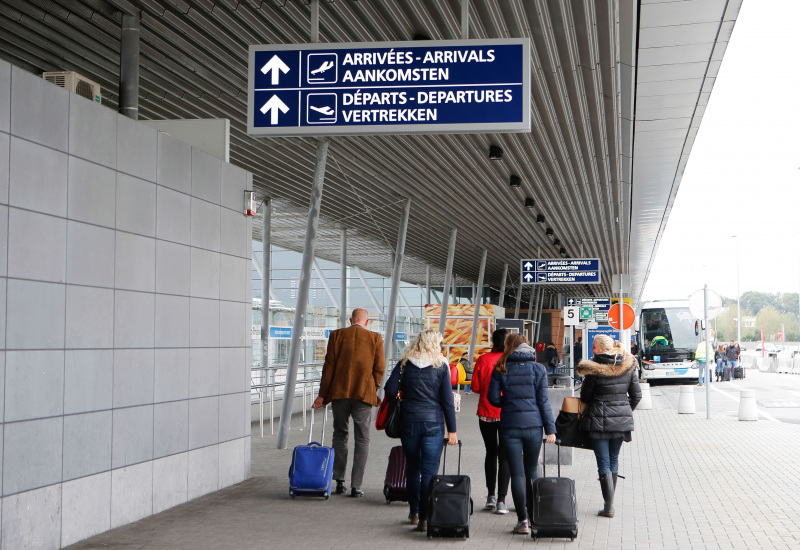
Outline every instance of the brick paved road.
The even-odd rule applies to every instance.
[[[664,549],[800,548],[800,484],[797,473],[800,458],[800,425],[772,421],[740,422],[729,413],[706,421],[700,394],[702,388],[696,387],[698,415],[679,415],[666,395],[674,389],[654,387],[654,410],[636,412],[636,429],[633,443],[623,446],[620,483],[617,496],[617,517],[611,520],[594,516],[602,502],[592,453],[576,450],[574,465],[562,467],[562,473],[576,480],[579,505],[579,536],[574,543],[563,539],[533,540],[510,532],[516,519],[513,512],[503,517],[480,511],[485,495],[482,468],[483,451],[474,411],[477,397],[465,397],[458,432],[465,445],[463,470],[472,477],[476,512],[472,519],[471,538],[467,541],[429,540],[402,523],[408,512],[404,503],[385,504],[381,491],[389,448],[396,442],[374,432],[364,489],[368,496],[359,499],[333,495],[329,501],[310,498],[289,499],[287,476],[291,451],[276,451],[274,436],[261,439],[256,425],[253,430],[252,479],[133,524],[96,536],[70,548],[179,549],[334,549],[413,548],[438,546],[487,549],[537,547],[545,548]],[[307,432],[298,428],[303,420],[296,416],[290,446],[306,442]],[[330,428],[325,441],[330,443]]]

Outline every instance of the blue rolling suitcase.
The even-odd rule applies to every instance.
[[[300,445],[294,448],[289,474],[289,496],[294,499],[296,495],[319,496],[328,499],[331,493],[332,473],[334,458],[334,450],[330,447],[323,446],[321,443],[312,441],[314,420],[314,411],[312,408],[311,425],[309,432],[309,443],[305,445]],[[327,416],[327,408],[325,408],[322,435],[320,441],[324,441]]]

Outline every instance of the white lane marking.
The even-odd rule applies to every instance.
[[[717,388],[712,384],[711,389],[732,400],[738,402],[740,401],[740,398]],[[769,421],[780,422],[780,421],[771,415],[757,408],[759,414]]]

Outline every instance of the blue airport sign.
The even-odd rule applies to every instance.
[[[530,132],[530,39],[515,39],[334,44],[264,45],[250,47],[248,71],[248,134],[257,136],[411,134],[417,133]]]
[[[603,326],[596,329],[587,329],[587,338],[589,353],[589,359],[593,358],[592,348],[593,342],[595,337],[602,334],[611,337],[614,341],[619,340],[619,330],[613,328],[609,326]]]
[[[521,280],[523,284],[546,284],[550,285],[565,284],[599,284],[601,280],[601,272],[600,260],[596,258],[580,259],[521,259]]]

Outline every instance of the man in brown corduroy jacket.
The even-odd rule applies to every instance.
[[[353,311],[349,327],[337,330],[330,333],[320,384],[320,392],[313,405],[315,409],[331,403],[333,418],[333,436],[332,441],[334,452],[333,479],[337,480],[336,495],[346,492],[344,481],[348,450],[347,446],[349,422],[352,415],[354,430],[354,454],[351,478],[351,497],[360,497],[364,495],[361,486],[369,452],[371,409],[380,403],[377,392],[382,382],[385,369],[383,342],[381,335],[366,329],[369,319],[367,310],[358,308]]]

